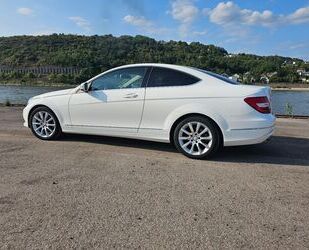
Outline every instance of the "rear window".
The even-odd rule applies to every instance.
[[[222,75],[218,74],[208,71],[196,68],[195,69],[197,70],[213,77],[223,81],[227,83],[236,85],[239,84],[237,81],[230,79]]]
[[[153,68],[153,69],[151,73],[150,79],[147,86],[150,87],[158,87],[177,86],[181,86],[190,85],[195,83],[199,81],[200,79],[186,73],[171,69],[163,68]]]

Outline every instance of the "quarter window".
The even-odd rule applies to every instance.
[[[176,86],[180,86],[189,85],[198,82],[200,79],[186,73],[175,70],[164,68],[153,68],[148,85],[146,86],[149,87],[155,87]]]
[[[196,68],[195,69],[197,70],[204,73],[209,75],[220,80],[224,81],[224,82],[236,85],[239,84],[238,82],[228,78],[222,75],[218,74],[208,71]]]
[[[141,88],[145,75],[146,71],[146,67],[136,67],[132,68],[129,68],[117,70],[111,72],[103,75],[92,81],[92,83],[90,89],[92,91],[103,90],[116,89],[139,88]]]

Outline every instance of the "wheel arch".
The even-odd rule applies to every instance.
[[[28,119],[27,117],[28,123],[28,128],[30,125],[30,119],[32,112],[36,109],[40,107],[44,107],[50,110],[55,116],[59,124],[61,129],[62,129],[59,117],[55,111],[53,109],[46,105],[42,104],[37,104],[35,105],[29,110],[28,115]]]
[[[208,116],[204,114],[200,113],[196,113],[192,112],[194,113],[188,113],[181,116],[178,119],[174,121],[169,132],[169,139],[171,143],[174,143],[173,136],[175,130],[178,123],[185,119],[193,116],[197,116],[205,118],[209,120],[217,129],[219,133],[220,139],[220,144],[223,145],[224,143],[224,137],[222,129],[215,120]]]

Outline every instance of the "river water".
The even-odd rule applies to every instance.
[[[291,112],[295,115],[309,115],[309,88],[308,91],[294,91],[288,90],[272,91],[272,101],[274,113],[279,114],[287,114],[287,112]],[[66,89],[63,87],[45,87],[23,86],[8,86],[0,85],[0,103],[5,103],[7,99],[13,104],[25,104],[30,97],[44,93],[61,89]],[[291,108],[286,108],[288,103]]]

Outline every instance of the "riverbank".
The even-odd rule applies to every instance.
[[[254,85],[265,86],[267,86],[271,87],[272,90],[287,91],[309,91],[309,84],[293,83],[272,83],[268,85],[262,84],[258,84],[258,83]]]
[[[299,85],[294,86],[292,85],[282,86],[272,85],[268,85],[270,86],[272,90],[283,91],[309,91],[309,83],[307,86],[307,84],[305,85]],[[269,86],[267,85],[260,85],[263,86]]]
[[[270,88],[274,91],[309,91],[309,87],[307,88]]]

